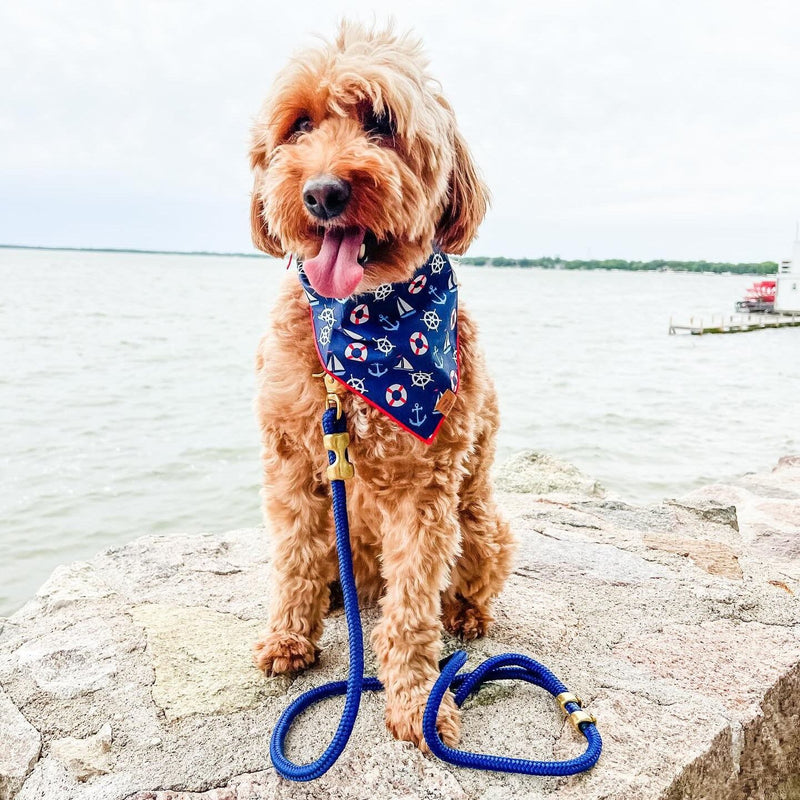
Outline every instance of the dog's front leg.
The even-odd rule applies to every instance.
[[[320,478],[319,471],[303,453],[289,451],[278,442],[273,449],[265,440],[264,471],[264,512],[273,540],[271,597],[267,632],[254,646],[254,656],[257,666],[268,674],[299,671],[314,662],[317,655],[316,645],[322,631],[323,617],[329,603],[329,584],[336,576],[336,565],[327,491]],[[269,453],[274,453],[280,457],[272,458]]]
[[[386,688],[386,726],[397,739],[412,741],[423,750],[427,750],[422,733],[422,718],[430,690],[437,676],[441,647],[440,593],[447,584],[451,567],[458,550],[459,538],[456,497],[447,496],[442,486],[421,489],[402,489],[402,500],[383,504],[380,510],[384,525],[382,568],[387,589],[381,601],[382,619],[372,634],[372,644],[379,660],[379,675]],[[437,726],[445,742],[454,746],[459,737],[459,713],[448,691],[441,706]]]

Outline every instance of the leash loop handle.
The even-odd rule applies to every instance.
[[[555,675],[535,660],[522,654],[508,653],[489,658],[471,672],[457,674],[467,660],[467,653],[459,649],[443,665],[439,676],[430,693],[423,717],[423,735],[432,753],[442,760],[460,767],[541,776],[563,776],[575,774],[589,769],[595,765],[601,753],[602,741],[591,716],[584,711],[585,718],[575,726],[587,739],[587,749],[580,757],[559,761],[543,761],[482,754],[450,747],[443,742],[436,728],[436,721],[441,703],[447,690],[452,688],[456,705],[460,707],[468,697],[486,681],[493,680],[519,679],[542,687],[556,697],[569,691]],[[569,717],[582,709],[576,700],[565,700],[564,709]]]

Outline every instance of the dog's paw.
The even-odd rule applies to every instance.
[[[457,599],[445,601],[442,611],[442,623],[447,631],[465,641],[470,641],[485,635],[489,629],[494,619],[487,609],[475,605],[459,596]]]
[[[427,692],[419,692],[403,699],[397,698],[387,702],[386,713],[386,721],[387,727],[394,737],[403,741],[410,741],[423,752],[429,752],[429,748],[424,738],[422,724],[424,712],[428,697]],[[452,694],[448,691],[444,697],[437,716],[437,729],[444,743],[452,747],[458,744],[460,733],[460,713],[455,704]]]
[[[312,643],[304,636],[300,634],[287,632],[274,632],[266,635],[254,645],[253,656],[256,666],[268,675],[274,675],[297,672],[311,665],[316,659],[318,651]]]

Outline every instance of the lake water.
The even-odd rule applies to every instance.
[[[254,351],[284,269],[277,261],[253,258],[0,250],[0,616],[20,606],[60,563],[88,558],[101,549],[147,533],[221,531],[260,523],[258,437],[252,411]],[[480,321],[483,341],[500,394],[503,420],[499,443],[500,460],[523,447],[548,451],[579,466],[625,500],[652,503],[708,482],[771,466],[782,455],[800,451],[800,328],[726,336],[669,337],[669,316],[728,310],[752,282],[753,277],[663,273],[579,272],[459,267],[463,298]]]

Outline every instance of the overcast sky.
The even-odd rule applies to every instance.
[[[248,208],[250,185],[246,156],[249,125],[279,66],[316,33],[331,34],[340,15],[381,20],[393,14],[401,27],[417,30],[493,192],[493,205],[471,254],[650,259],[777,260],[788,255],[800,209],[800,4],[795,0],[663,0],[543,0],[511,3],[434,0],[311,2],[167,0],[9,0],[0,7],[0,243],[165,249],[250,251]]]

